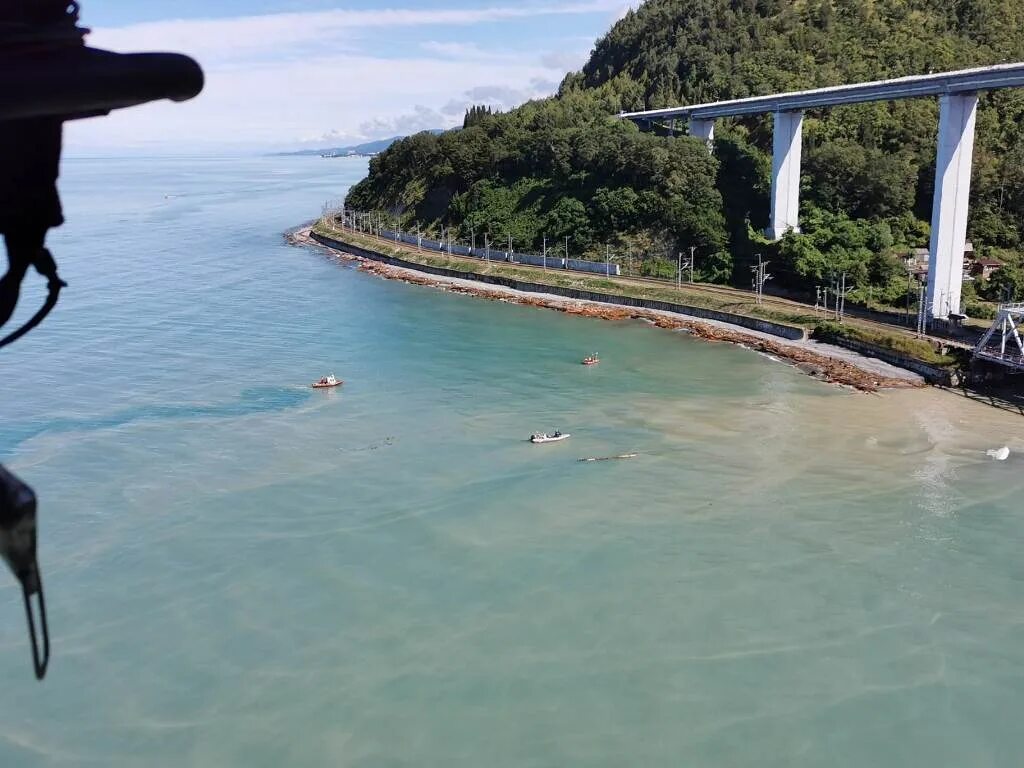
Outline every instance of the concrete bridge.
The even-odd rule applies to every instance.
[[[846,104],[937,96],[941,100],[930,246],[927,304],[930,317],[944,319],[960,311],[976,113],[979,91],[1024,87],[1024,62],[979,68],[688,106],[620,114],[621,118],[645,124],[655,120],[688,120],[690,134],[712,144],[716,118],[772,113],[774,118],[771,218],[767,234],[777,240],[790,230],[799,232],[799,201],[803,111]]]

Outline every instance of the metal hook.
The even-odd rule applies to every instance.
[[[34,579],[37,588],[40,625],[42,640],[42,653],[41,655],[36,630],[36,626],[31,599],[33,592],[29,586],[31,579],[27,576],[21,580],[28,627],[32,649],[34,670],[37,680],[41,680],[45,677],[50,655],[50,645],[43,587],[37,564],[33,563]]]

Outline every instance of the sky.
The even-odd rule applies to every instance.
[[[70,153],[126,151],[252,152],[340,146],[460,124],[467,106],[483,103],[505,110],[530,99],[552,94],[565,74],[583,66],[595,41],[638,0],[224,0],[83,0],[82,23],[92,29],[88,45],[123,52],[172,50],[192,55],[204,68],[207,83],[201,96],[185,104],[157,103],[118,112],[107,118],[70,122],[65,142]]]

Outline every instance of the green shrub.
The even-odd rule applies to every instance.
[[[995,319],[997,313],[996,308],[993,304],[981,301],[966,300],[964,310],[967,315],[972,318],[987,320],[991,320]]]

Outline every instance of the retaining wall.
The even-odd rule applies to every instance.
[[[425,265],[390,256],[313,232],[310,237],[321,244],[364,258],[425,273],[468,280],[515,289],[523,292],[552,294],[567,298],[585,300],[609,304],[665,311],[696,318],[719,321],[791,340],[802,340],[808,335],[804,328],[777,323],[757,318],[709,309],[680,304],[523,281],[498,275],[481,274]]]
[[[838,336],[826,336],[823,340],[829,343],[846,348],[868,357],[873,357],[896,366],[920,374],[928,383],[946,386],[959,385],[958,377],[955,373],[943,368],[931,365],[915,358],[906,356],[896,351],[861,341]]]

